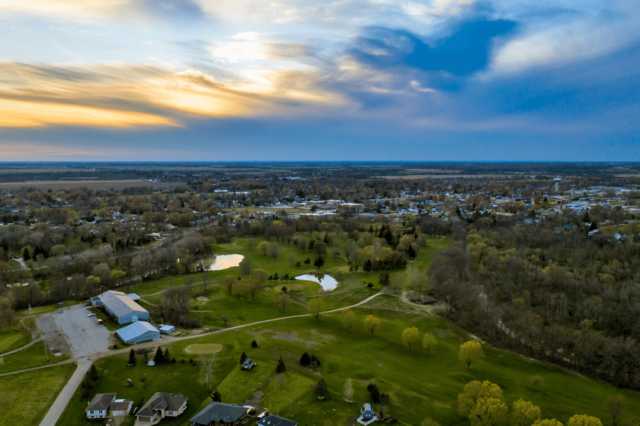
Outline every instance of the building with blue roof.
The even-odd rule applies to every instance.
[[[126,344],[136,344],[160,339],[160,332],[156,327],[145,321],[137,321],[125,327],[121,328],[116,331],[116,335]]]
[[[110,290],[105,292],[91,300],[92,304],[103,308],[118,324],[122,325],[132,323],[138,321],[148,321],[150,317],[149,312],[135,301],[128,295],[119,291]]]

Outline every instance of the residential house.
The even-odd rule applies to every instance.
[[[184,395],[161,392],[156,392],[143,406],[136,414],[136,424],[149,426],[157,424],[166,418],[174,418],[178,417],[184,413],[187,407],[187,399]]]
[[[216,426],[220,425],[229,426],[233,426],[246,424],[249,420],[249,413],[252,407],[238,405],[218,402],[212,402],[197,414],[190,420],[192,426]]]
[[[129,400],[123,399],[116,399],[111,403],[110,410],[111,417],[124,417],[128,416],[132,408],[133,402]]]
[[[111,405],[116,399],[116,394],[112,393],[106,393],[104,394],[96,394],[93,398],[89,403],[85,411],[86,417],[88,419],[94,420],[95,419],[107,419]]]

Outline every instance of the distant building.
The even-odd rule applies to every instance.
[[[172,334],[176,331],[176,327],[172,325],[167,324],[163,324],[158,327],[161,334]]]
[[[298,423],[294,421],[282,417],[271,415],[267,415],[258,421],[257,426],[298,426]]]
[[[187,407],[187,399],[184,395],[160,392],[156,392],[136,414],[136,424],[140,426],[152,426],[157,424],[166,418],[174,418],[178,417],[184,413]]]
[[[190,420],[192,426],[206,426],[225,425],[232,426],[244,424],[249,419],[249,412],[252,407],[216,402],[212,402],[197,414]]]
[[[96,394],[93,398],[89,403],[85,411],[86,418],[91,420],[100,419],[107,419],[111,405],[116,399],[116,394],[112,393],[106,393],[104,394]]]
[[[130,296],[122,292],[110,290],[105,292],[98,296],[91,299],[91,303],[95,306],[102,307],[119,324],[129,324],[138,321],[145,321],[149,320],[149,312],[132,299]]]
[[[116,331],[116,335],[126,344],[136,344],[144,342],[157,340],[160,339],[160,332],[156,327],[145,321],[137,321],[125,327],[121,328]]]

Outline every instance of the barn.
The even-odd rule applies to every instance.
[[[117,336],[126,344],[136,344],[144,342],[157,340],[160,339],[160,332],[156,327],[145,321],[137,321],[125,327],[121,328],[116,331]]]
[[[108,314],[113,317],[116,322],[121,325],[133,323],[137,321],[149,321],[149,312],[126,294],[122,292],[110,290],[103,293],[99,296],[91,300],[93,305],[103,307]]]

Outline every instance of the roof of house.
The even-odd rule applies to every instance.
[[[217,402],[213,402],[208,405],[191,419],[191,422],[196,425],[208,425],[214,422],[224,422],[229,423],[238,421],[247,416],[247,408],[239,405]]]
[[[177,394],[161,392],[156,392],[143,406],[137,413],[138,416],[152,416],[156,410],[176,411],[182,407],[187,402],[187,398],[181,394]]]
[[[129,297],[129,296],[122,292],[111,290],[102,293],[99,297],[104,307],[118,317],[122,317],[129,314],[148,313],[148,311]]]
[[[120,400],[116,400],[111,403],[110,408],[113,411],[121,411],[125,410],[126,411],[130,410],[131,406],[133,403],[132,401],[124,399],[118,399]]]
[[[108,410],[111,404],[116,397],[116,393],[107,393],[103,394],[96,394],[90,402],[87,408],[87,411],[95,411]]]
[[[298,424],[297,422],[281,417],[272,415],[268,415],[259,421],[259,426],[297,426]]]
[[[141,336],[148,332],[159,333],[158,329],[152,325],[148,322],[144,321],[137,321],[129,325],[121,328],[116,331],[117,335],[125,342],[131,341],[137,337]]]

